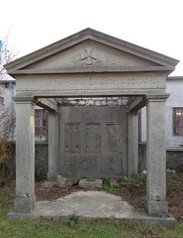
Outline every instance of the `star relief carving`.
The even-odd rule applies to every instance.
[[[92,65],[93,63],[97,63],[97,59],[98,61],[96,51],[95,52],[94,48],[90,47],[86,47],[81,54],[80,58],[81,62],[87,65]]]

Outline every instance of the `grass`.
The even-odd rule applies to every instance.
[[[115,220],[81,220],[71,226],[65,225],[63,220],[48,220],[44,219],[34,220],[6,220],[5,215],[1,213],[0,218],[0,237],[5,238],[25,238],[33,237],[44,238],[48,237],[61,238],[77,238],[81,237],[86,238],[123,238],[151,237],[155,238],[162,237],[166,238],[171,237],[173,238],[178,237],[183,237],[183,225],[178,225],[175,230],[169,230],[167,229],[144,225],[140,225],[136,223],[123,221],[123,222]]]
[[[13,202],[14,193],[14,189],[6,187],[1,189],[0,198],[0,237],[3,238],[44,238],[50,237],[57,238],[107,238],[172,238],[183,238],[183,223],[178,223],[174,230],[170,230],[165,228],[159,227],[150,226],[127,221],[121,221],[113,219],[109,220],[105,219],[99,220],[91,220],[81,219],[75,216],[74,215],[65,219],[61,220],[44,219],[30,220],[10,220],[6,219],[6,215],[8,211],[12,208]],[[126,181],[126,178],[122,178],[121,181],[123,183],[130,183],[134,186],[137,187],[141,185],[141,179],[135,178],[135,181],[131,180]],[[177,175],[171,175],[169,181],[175,182],[178,180]]]
[[[112,185],[111,187],[110,180],[108,179],[103,179],[102,184],[103,189],[110,193],[114,193],[115,191],[115,189]]]

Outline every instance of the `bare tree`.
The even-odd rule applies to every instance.
[[[3,41],[1,41],[0,48],[0,80],[4,80],[8,78],[10,76],[8,76],[6,71],[4,67],[2,66],[10,62],[15,58],[15,54],[13,50],[9,50],[8,45],[8,38],[9,34],[7,34],[7,35]]]
[[[4,40],[0,42],[0,96],[4,98],[4,102],[3,105],[0,105],[0,186],[4,185],[5,175],[6,166],[6,162],[10,159],[10,148],[11,144],[10,141],[12,132],[13,134],[13,129],[15,125],[15,119],[14,104],[12,100],[11,99],[10,95],[7,95],[7,89],[3,86],[8,85],[5,83],[12,79],[11,78],[7,73],[3,65],[8,63],[14,59],[15,55],[12,51],[8,49],[8,34]]]

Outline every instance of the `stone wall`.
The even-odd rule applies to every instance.
[[[35,158],[36,164],[35,162],[36,170],[36,179],[39,180],[46,180],[48,168],[48,146],[47,142],[42,143],[38,142],[40,143],[36,143],[35,150],[35,154],[36,160]],[[167,149],[166,155],[167,157],[167,168],[172,169],[173,169],[177,172],[183,172],[183,149],[179,148],[181,149]],[[139,146],[139,172],[142,172],[145,168],[145,167],[146,145],[144,143],[140,143]],[[9,171],[11,172],[11,176],[15,176],[15,143],[12,143],[12,158],[10,162],[8,164]]]

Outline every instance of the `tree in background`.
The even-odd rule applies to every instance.
[[[3,103],[0,107],[0,186],[3,186],[5,182],[6,162],[10,159],[11,151],[10,147],[11,147],[10,135],[12,134],[15,124],[15,117],[14,106],[13,102],[9,96],[9,101],[7,98],[5,94],[6,94],[6,89],[4,86],[6,81],[11,80],[11,78],[7,73],[4,67],[2,66],[10,62],[14,59],[15,55],[12,51],[8,49],[8,34],[3,42],[0,39],[0,95],[3,99],[4,97]]]
[[[4,67],[2,66],[10,62],[15,58],[15,54],[13,50],[9,50],[8,45],[8,33],[4,40],[1,40],[0,38],[0,80],[5,80],[9,78],[11,76],[8,76],[6,71]]]

